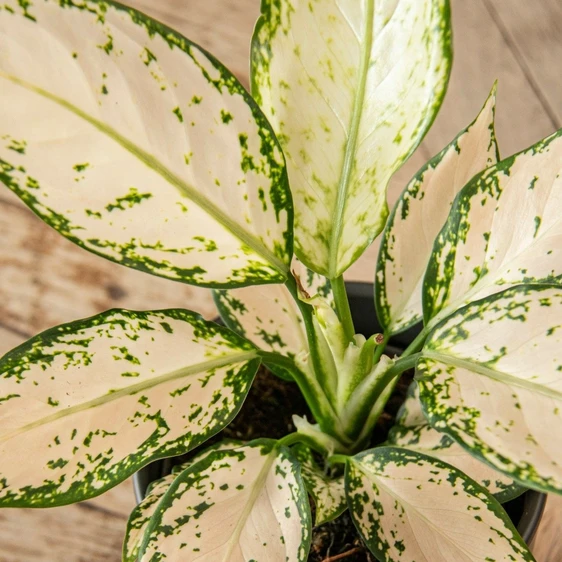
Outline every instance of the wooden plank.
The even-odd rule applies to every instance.
[[[553,132],[557,128],[551,121],[520,65],[516,56],[490,14],[483,0],[452,0],[454,43],[454,64],[448,92],[440,114],[426,140],[426,146],[432,154],[436,153],[475,117],[483,104],[495,80],[498,79],[497,132],[501,154],[506,156],[523,149]],[[540,37],[541,32],[537,31],[536,41],[530,43],[519,37],[518,45],[537,59],[537,68],[552,67],[543,73],[557,73],[559,65],[541,59],[546,48]],[[502,13],[513,9],[514,5],[527,7],[528,19],[521,22],[533,20],[536,11],[540,13],[539,5],[553,4],[559,0],[548,2],[529,2],[525,0],[504,0]],[[559,83],[551,86],[552,91],[562,92],[562,88]],[[558,17],[558,27],[562,23],[562,19]]]
[[[28,509],[6,509],[0,511],[0,562],[119,562],[121,558],[121,548],[126,520],[122,515],[106,510],[90,509],[79,504],[70,506],[40,510]]]
[[[557,129],[562,127],[562,86],[560,80],[560,66],[562,59],[562,3],[558,0],[542,0],[538,2],[530,2],[526,0],[483,0],[488,12],[495,21],[508,47],[513,53],[526,78],[549,118],[553,127]]]
[[[19,334],[15,333],[11,330],[2,325],[0,319],[0,357],[4,355],[8,351],[23,342],[26,338],[25,334]]]
[[[27,209],[0,201],[0,237],[2,244],[0,255],[0,320],[3,325],[22,335],[31,335],[57,324],[93,315],[112,307],[136,309],[156,309],[177,307],[194,309],[209,318],[216,314],[210,291],[155,277],[110,262],[87,252],[65,239],[38,219]]]
[[[534,540],[533,547],[533,552],[536,558],[537,562],[560,562],[562,559],[562,534],[559,532],[562,524],[562,497],[553,495],[549,495],[544,515]]]

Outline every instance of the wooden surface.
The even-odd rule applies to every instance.
[[[504,156],[524,148],[562,126],[562,82],[560,78],[562,55],[562,2],[558,0],[453,0],[455,62],[448,96],[434,127],[410,162],[397,174],[389,197],[392,201],[412,173],[471,121],[484,101],[495,79],[499,79],[497,128],[501,151]],[[146,309],[178,306],[197,310],[212,318],[214,308],[208,291],[170,282],[129,270],[86,253],[46,227],[5,190],[0,188],[0,355],[30,336],[53,325],[97,313],[114,306]],[[118,562],[128,513],[134,505],[131,482],[126,482],[100,498],[72,506],[43,510],[12,509],[0,511],[0,562]],[[248,43],[259,8],[259,0],[129,0],[130,4],[174,27],[212,52],[237,74],[244,83],[248,82]],[[537,562],[560,562],[562,558],[562,500],[552,496],[535,544]],[[349,272],[349,279],[372,280],[376,250],[376,243]]]

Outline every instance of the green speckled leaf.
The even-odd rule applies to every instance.
[[[137,562],[140,547],[144,538],[144,534],[147,529],[152,517],[156,510],[160,501],[176,478],[177,474],[182,472],[188,467],[204,459],[213,452],[219,450],[229,450],[241,445],[241,443],[236,441],[224,440],[204,450],[188,462],[173,467],[172,473],[152,483],[149,487],[145,498],[132,511],[128,521],[126,534],[123,546],[123,562]]]
[[[463,305],[511,286],[523,283],[559,283],[562,276],[562,205],[562,129],[527,150],[504,160],[477,176],[463,188],[456,199],[447,222],[437,238],[424,280],[423,301],[425,321],[435,323]]]
[[[123,548],[122,562],[137,562],[140,547],[144,538],[144,534],[150,522],[152,516],[156,510],[160,501],[175,479],[177,474],[170,474],[151,484],[151,489],[142,502],[134,508],[129,517]]]
[[[502,503],[510,500],[524,492],[526,488],[514,483],[512,479],[500,473],[474,457],[454,441],[451,437],[432,428],[424,416],[419,398],[419,391],[414,381],[409,390],[409,394],[399,413],[396,425],[390,430],[388,442],[391,445],[414,450],[439,459],[453,466],[469,476],[490,492]],[[404,425],[400,424],[400,420],[404,420]]]
[[[562,289],[541,285],[511,288],[466,306],[438,325],[429,337],[418,362],[416,376],[424,409],[432,426],[451,435],[468,451],[522,484],[541,490],[562,493]]]
[[[408,428],[397,425],[392,428],[389,435],[388,444],[416,451],[441,460],[453,466],[469,476],[496,497],[500,503],[504,503],[522,494],[527,488],[517,484],[511,479],[474,457],[457,443],[449,436],[434,429],[429,424]]]
[[[420,425],[424,425],[428,423],[422,409],[419,397],[419,391],[417,383],[413,381],[408,388],[406,398],[397,413],[395,422],[398,425],[408,428],[416,427]]]
[[[498,152],[494,129],[495,97],[495,87],[476,120],[463,131],[444,149],[424,166],[411,181],[398,200],[383,234],[377,268],[375,293],[378,317],[389,333],[397,333],[420,321],[422,317],[422,297],[423,279],[436,237],[445,223],[456,195],[473,176],[497,162]]]
[[[166,278],[211,287],[234,287],[257,283],[280,283],[287,277],[292,251],[292,206],[283,155],[263,114],[233,75],[209,55],[183,37],[134,10],[100,0],[6,0],[0,7],[0,179],[46,222],[75,243],[110,260]]]
[[[37,336],[4,356],[0,363],[0,506],[46,507],[70,503],[98,495],[120,482],[152,460],[185,452],[205,441],[229,423],[242,405],[260,361],[253,345],[226,329],[183,309],[146,312],[112,310],[92,318],[56,327]]]
[[[246,562],[253,560],[261,562],[303,562],[307,560],[311,531],[310,515],[307,495],[300,474],[299,466],[287,449],[277,447],[276,442],[269,440],[259,440],[231,450],[213,452],[204,459],[179,474],[160,502],[149,525],[139,556],[139,562],[211,561]]]
[[[377,559],[383,562],[534,562],[533,557],[500,504],[485,489],[453,467],[437,459],[409,450],[391,447],[382,447],[363,452],[349,460],[346,470],[346,488],[350,512],[359,532]]]
[[[330,278],[336,278],[352,264],[383,228],[387,217],[386,188],[392,175],[418,145],[435,116],[446,89],[451,61],[451,44],[448,0],[263,0],[262,14],[255,31],[252,50],[253,60],[252,92],[277,132],[286,156],[290,182],[295,204],[295,239],[298,256],[308,267]]]
[[[301,472],[303,480],[308,491],[314,499],[315,509],[315,527],[333,520],[340,516],[347,508],[347,504],[344,486],[344,477],[330,478],[329,475],[322,471],[315,461],[311,449],[304,445],[300,444],[291,449],[295,457],[299,462],[301,466]]]
[[[218,290],[213,292],[217,307],[225,324],[264,350],[278,353],[293,358],[300,353],[308,351],[308,342],[301,314],[293,297],[285,285],[264,285],[232,290]],[[298,260],[294,258],[291,269],[298,277],[302,289],[312,296],[319,295],[326,298],[333,305],[333,297],[328,279],[305,268]]]

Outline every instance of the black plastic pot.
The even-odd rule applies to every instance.
[[[535,491],[530,490],[503,505],[525,541],[530,547],[543,514],[546,503],[546,495]],[[374,311],[373,294],[373,284],[353,282],[346,284],[352,315],[357,333],[361,333],[367,337],[381,330]],[[169,474],[174,464],[174,459],[163,459],[150,464],[142,469],[133,477],[134,490],[137,503],[142,500],[150,483]],[[419,332],[421,327],[415,327],[398,335],[390,340],[387,349],[390,354],[397,353],[406,348]]]

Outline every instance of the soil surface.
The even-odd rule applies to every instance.
[[[240,413],[229,426],[210,440],[184,457],[179,457],[177,462],[180,464],[199,451],[224,438],[236,439],[246,441],[264,437],[278,439],[296,430],[292,422],[293,414],[307,417],[309,421],[313,422],[310,411],[296,384],[282,380],[264,369],[260,369]],[[309,562],[377,562],[363,544],[347,512],[334,521],[313,529]],[[404,401],[407,389],[412,379],[413,372],[403,374],[378,423],[372,436],[371,447],[385,441],[399,408]],[[311,499],[311,508],[314,521],[314,506]]]

